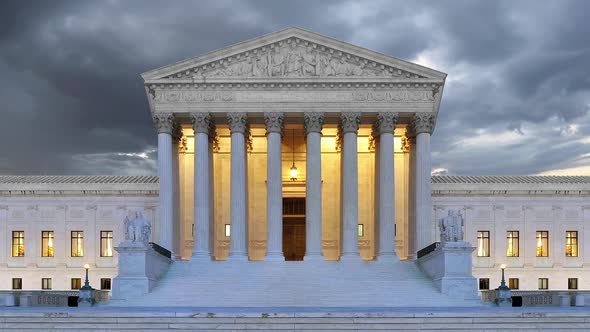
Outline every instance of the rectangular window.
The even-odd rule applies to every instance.
[[[52,231],[42,231],[42,254],[41,252],[42,257],[54,257],[54,232]]]
[[[477,256],[480,257],[489,257],[490,255],[490,240],[489,231],[478,231],[477,234]]]
[[[489,290],[489,278],[480,278],[479,281],[479,290]]]
[[[73,290],[77,290],[81,288],[81,278],[71,278],[71,289]]]
[[[100,234],[100,256],[103,257],[112,257],[113,255],[113,232],[111,231],[101,231]]]
[[[548,231],[537,231],[536,234],[536,247],[537,245],[536,256],[539,257],[548,257],[549,255],[549,246]]]
[[[101,290],[111,290],[111,279],[109,278],[101,278],[100,280]]]
[[[229,224],[225,224],[225,237],[230,237],[231,235],[231,225]]]
[[[83,251],[83,231],[71,231],[71,257],[82,257],[84,256]]]
[[[578,255],[578,232],[576,231],[566,231],[566,248],[565,255],[569,257],[577,257]]]
[[[52,279],[50,278],[42,278],[42,284],[41,288],[44,290],[51,290],[52,288]]]
[[[519,231],[507,231],[507,257],[519,257]]]
[[[12,278],[12,289],[17,290],[23,289],[22,288],[22,278]]]
[[[12,234],[12,257],[23,257],[25,256],[24,235],[24,231],[13,231]]]
[[[568,278],[568,289],[571,290],[577,290],[578,288],[578,278]]]
[[[358,237],[363,237],[364,235],[364,224],[358,224]]]
[[[519,279],[517,278],[509,278],[509,288],[513,290],[518,290],[519,288]]]
[[[539,278],[538,281],[538,289],[541,290],[547,290],[548,288],[548,278]]]

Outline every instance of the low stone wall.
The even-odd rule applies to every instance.
[[[36,307],[59,307],[76,306],[72,304],[77,302],[79,291],[75,290],[68,291],[50,290],[12,290],[10,291],[0,291],[0,306],[13,307],[11,306]],[[108,302],[109,298],[109,291],[103,290],[94,290],[94,297],[96,302]],[[72,297],[77,300],[70,302],[68,301]]]
[[[568,291],[548,290],[529,291],[521,290],[512,290],[513,306],[534,307],[539,307],[576,306],[580,307],[590,305],[590,291],[584,291],[566,290]],[[484,291],[481,291],[481,298],[482,302],[489,302],[493,303],[496,296],[496,290],[488,290]],[[516,301],[515,298],[521,298],[522,301]]]

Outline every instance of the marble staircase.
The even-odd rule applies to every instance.
[[[177,307],[434,307],[461,307],[482,306],[479,300],[466,300],[451,298],[440,293],[433,285],[432,281],[412,261],[401,261],[397,260],[386,261],[354,262],[346,261],[337,262],[325,261],[284,262],[268,261],[257,262],[191,261],[178,261],[173,263],[169,270],[165,273],[151,293],[142,297],[110,304],[114,306],[131,306],[146,307],[150,306]]]

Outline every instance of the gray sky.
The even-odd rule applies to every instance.
[[[0,93],[1,107],[0,174],[156,174],[156,139],[139,74],[145,71],[291,26],[296,26],[446,72],[448,76],[433,142],[433,168],[457,175],[500,174],[559,174],[590,175],[590,1],[368,1],[224,1],[148,1],[144,0],[106,1],[5,1],[0,2]]]

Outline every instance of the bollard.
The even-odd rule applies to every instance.
[[[571,299],[570,295],[559,295],[560,299],[560,306],[563,307],[567,307],[571,306]]]
[[[585,296],[582,294],[576,294],[575,299],[575,306],[578,307],[584,307],[585,305]]]
[[[7,294],[5,298],[5,306],[10,307],[12,307],[16,305],[16,300],[15,295],[11,293],[12,294]]]

